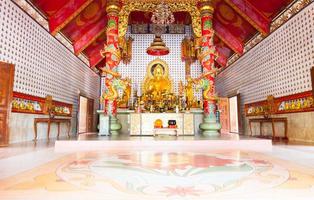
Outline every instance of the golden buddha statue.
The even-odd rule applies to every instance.
[[[158,102],[162,100],[172,93],[172,88],[171,81],[168,76],[168,69],[165,63],[159,62],[162,60],[157,59],[150,64],[147,70],[147,74],[143,84],[143,92],[145,100],[149,99],[153,101]]]

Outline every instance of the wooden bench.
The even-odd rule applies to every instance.
[[[153,131],[153,136],[160,135],[173,135],[178,136],[178,129],[176,128],[154,128]]]
[[[273,140],[277,138],[282,138],[288,140],[287,133],[287,118],[251,118],[253,119],[249,119],[250,135],[251,136],[253,136],[252,131],[252,123],[259,123],[260,125],[260,136],[263,137],[262,128],[263,124],[266,123],[271,123],[272,125],[272,138]],[[280,137],[276,135],[275,128],[275,123],[284,123],[284,127],[285,129],[284,133],[284,137]]]
[[[34,121],[34,129],[35,135],[34,140],[37,140],[37,124],[40,123],[47,123],[48,127],[47,134],[47,139],[49,139],[50,133],[50,127],[52,123],[56,123],[58,126],[58,133],[57,138],[59,138],[60,132],[60,124],[62,123],[66,123],[68,128],[67,135],[69,139],[70,137],[70,133],[69,135],[71,128],[71,119],[69,118],[35,118]]]

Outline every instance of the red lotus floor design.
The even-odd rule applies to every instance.
[[[205,153],[185,152],[135,151],[100,151],[76,153],[64,156],[42,165],[13,176],[0,180],[0,193],[1,199],[129,199],[230,199],[275,199],[310,199],[314,194],[314,168],[307,168],[289,161],[283,160],[261,153],[249,151],[226,150],[222,151],[214,150]]]

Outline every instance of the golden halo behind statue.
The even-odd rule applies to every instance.
[[[152,78],[153,76],[153,74],[154,68],[158,66],[159,64],[163,69],[163,77],[168,77],[169,72],[169,68],[167,63],[164,61],[158,58],[154,60],[149,63],[146,70],[147,74],[146,72],[146,77],[144,78]]]

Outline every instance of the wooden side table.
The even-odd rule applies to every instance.
[[[262,129],[263,124],[266,123],[271,123],[272,125],[272,138],[273,140],[276,139],[277,135],[276,137],[275,127],[275,123],[284,123],[284,126],[285,130],[283,139],[284,139],[288,140],[287,133],[287,118],[252,118],[254,119],[249,119],[250,135],[251,136],[253,136],[252,132],[252,128],[251,124],[254,123],[259,123],[260,125],[260,136],[263,136]],[[277,137],[280,138],[282,137]]]
[[[71,124],[71,119],[67,118],[35,118],[34,121],[34,131],[35,135],[34,140],[37,140],[37,124],[40,123],[47,123],[48,127],[47,132],[47,139],[49,139],[50,133],[50,127],[52,123],[56,123],[58,126],[58,133],[57,138],[59,138],[60,132],[60,124],[62,123],[66,123],[68,128],[67,134],[68,136],[68,138],[70,138],[70,134]]]

